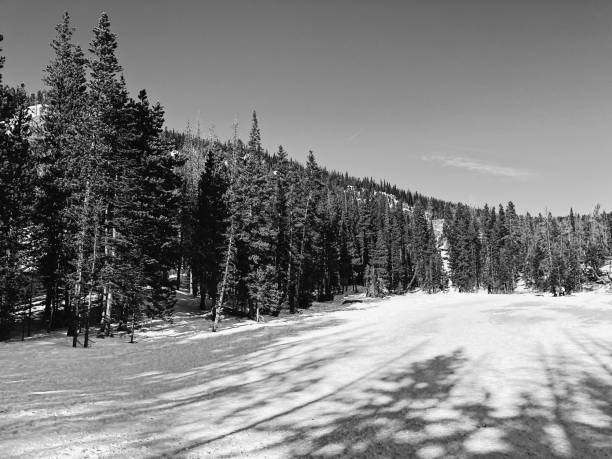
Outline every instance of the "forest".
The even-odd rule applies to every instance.
[[[362,291],[373,297],[419,290],[434,294],[453,288],[463,292],[513,293],[518,287],[554,294],[578,292],[588,284],[609,282],[610,269],[601,269],[609,262],[612,237],[612,214],[595,207],[592,213],[581,215],[570,210],[566,216],[518,214],[512,202],[481,208],[437,199],[371,179],[362,179],[323,168],[309,151],[304,163],[292,159],[281,145],[273,153],[263,148],[257,112],[253,111],[248,139],[239,138],[237,120],[231,139],[218,139],[214,133],[203,136],[198,126],[178,132],[165,128],[163,106],[151,103],[144,89],[134,98],[129,94],[117,54],[118,42],[105,12],[100,16],[86,53],[74,40],[70,16],[65,12],[51,46],[54,55],[42,73],[43,87],[32,94],[23,86],[5,86],[0,72],[0,340],[29,335],[33,307],[40,297],[45,330],[65,329],[77,347],[80,335],[85,348],[92,333],[105,337],[121,326],[134,331],[146,317],[170,318],[178,289],[188,289],[209,314],[215,331],[223,314],[236,314],[258,321],[261,315],[278,315],[282,309],[293,313],[340,293]],[[0,56],[0,68],[11,64]]]

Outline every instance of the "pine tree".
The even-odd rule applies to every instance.
[[[5,58],[4,56],[0,54],[0,71],[4,68]],[[2,72],[0,72],[0,86],[2,86]],[[4,38],[2,34],[0,34],[0,43],[2,42]],[[2,52],[2,48],[0,46],[0,52]]]
[[[174,213],[179,203],[181,180],[177,173],[182,161],[171,153],[172,145],[163,136],[164,111],[159,104],[150,106],[146,93],[143,89],[139,94],[138,101],[132,101],[129,106],[131,138],[129,145],[132,157],[129,178],[132,182],[133,197],[129,202],[130,207],[126,211],[126,223],[124,231],[124,247],[128,252],[125,257],[133,257],[130,265],[138,270],[141,276],[140,290],[149,292],[142,298],[149,316],[165,316],[174,304],[174,291],[168,275],[170,270],[176,263],[178,256],[178,228]],[[138,315],[137,302],[132,302],[129,306],[132,317]],[[136,297],[141,295],[135,292]]]
[[[302,217],[305,213],[302,197],[304,196],[305,182],[300,170],[290,165],[287,172],[288,183],[287,206],[288,210],[287,221],[287,241],[286,246],[287,252],[286,283],[286,297],[290,313],[296,313],[298,306],[298,292],[302,262],[304,226],[301,222]]]
[[[28,261],[28,238],[31,231],[31,210],[30,205],[33,195],[33,187],[34,167],[28,142],[30,117],[27,106],[27,95],[23,86],[11,88],[2,84],[0,75],[0,340],[9,339],[10,329],[19,303],[25,300],[28,282],[27,269],[31,268]],[[3,56],[0,60],[0,70],[5,62]]]
[[[227,226],[227,210],[224,198],[227,188],[227,180],[224,172],[220,166],[220,158],[218,150],[212,149],[207,156],[204,170],[200,179],[195,236],[197,251],[197,262],[199,266],[201,275],[201,308],[205,310],[205,300],[207,294],[213,305],[217,303],[218,286],[222,271],[223,251]],[[213,307],[213,321],[215,318],[216,311]]]
[[[520,222],[514,206],[513,202],[509,201],[505,210],[506,224],[508,231],[508,236],[505,245],[507,251],[508,275],[507,285],[509,292],[512,292],[516,286],[516,282],[519,276],[521,261],[524,257],[524,251],[522,248],[520,237]]]
[[[34,213],[36,226],[35,238],[40,249],[39,270],[46,290],[45,313],[49,328],[53,328],[58,304],[57,292],[61,286],[66,290],[73,285],[73,296],[76,301],[73,305],[69,335],[74,335],[76,344],[77,325],[79,306],[83,292],[84,247],[82,214],[89,211],[78,202],[83,196],[83,171],[88,162],[86,156],[89,148],[90,138],[86,113],[86,60],[80,47],[72,42],[73,30],[68,13],[64,13],[62,21],[56,28],[57,36],[51,44],[55,56],[45,71],[44,82],[48,88],[45,93],[45,104],[42,117],[42,137],[36,148],[39,172],[36,185],[38,190]],[[73,247],[77,247],[76,254]]]
[[[339,268],[340,284],[342,288],[342,293],[346,292],[350,284],[353,284],[353,273],[350,249],[350,237],[345,215],[344,214],[340,222],[339,235],[339,244],[340,248],[339,253]]]
[[[415,268],[417,284],[426,289],[431,289],[430,257],[431,241],[431,235],[429,227],[421,201],[417,200],[413,209],[412,223],[413,227],[412,232],[411,249],[415,263]]]
[[[247,146],[247,150],[258,157],[263,152],[261,144],[261,136],[257,118],[256,111],[253,111],[252,116],[252,122],[250,134],[249,139]]]
[[[103,250],[101,277],[105,305],[102,320],[103,328],[111,321],[115,300],[129,301],[130,291],[121,297],[119,282],[130,270],[129,261],[118,258],[117,247],[121,242],[121,231],[128,228],[129,220],[121,213],[130,207],[131,191],[131,181],[127,178],[131,167],[127,143],[129,138],[127,109],[128,101],[125,80],[120,76],[122,69],[116,56],[117,38],[111,30],[107,13],[102,13],[97,26],[93,31],[94,36],[90,46],[90,51],[93,55],[90,61],[91,77],[89,84],[90,108],[92,114],[94,138],[93,142],[96,158],[100,165],[98,172],[100,186],[98,199],[105,213],[101,217],[103,233],[101,239]]]
[[[368,275],[365,280],[366,292],[367,296],[378,297],[383,296],[389,292],[389,266],[390,262],[389,258],[390,254],[384,228],[380,228],[377,233],[375,249],[370,263],[367,268]]]
[[[338,291],[339,287],[339,235],[338,230],[340,219],[340,211],[334,195],[331,191],[327,191],[327,195],[322,203],[322,215],[321,242],[322,252],[321,265],[320,269],[322,277],[318,290],[318,301],[328,301],[333,299],[334,293]]]
[[[303,308],[307,307],[312,303],[314,293],[318,290],[321,273],[323,216],[321,210],[324,187],[321,170],[316,161],[314,155],[311,150],[308,155],[305,171],[305,183],[303,209],[303,215],[299,216],[301,229],[299,248],[297,289],[298,305]]]
[[[480,243],[475,222],[466,206],[459,203],[452,221],[448,226],[445,232],[449,243],[449,263],[452,283],[462,292],[469,292],[474,290],[478,286],[479,280],[480,250]]]
[[[275,268],[277,287],[280,296],[277,310],[279,311],[283,303],[287,301],[288,297],[289,277],[289,266],[292,261],[291,251],[292,235],[289,204],[290,182],[290,169],[287,154],[283,147],[279,146],[275,159],[276,169],[272,172],[272,176],[274,192],[274,201],[273,226],[276,231],[276,238],[275,245],[276,249],[275,258]]]
[[[238,256],[238,247],[239,243],[238,239],[240,222],[239,178],[240,174],[240,164],[239,157],[242,152],[242,144],[238,138],[238,123],[236,119],[233,126],[234,128],[234,135],[230,147],[230,157],[228,161],[228,181],[225,200],[229,214],[228,228],[226,236],[226,242],[223,254],[223,263],[222,267],[223,273],[217,302],[213,304],[213,321],[212,332],[217,331],[221,313],[226,297],[226,292],[233,290],[235,299],[239,282],[237,274]]]
[[[195,240],[195,229],[196,225],[195,216],[197,212],[197,204],[199,184],[205,165],[205,157],[212,147],[209,143],[204,144],[199,137],[193,137],[189,123],[179,153],[180,157],[183,163],[179,170],[182,179],[181,198],[178,208],[181,246],[179,255],[183,260],[179,262],[188,266],[189,270],[189,277],[188,286],[193,296],[197,296],[200,275],[198,262],[192,255],[196,253]]]
[[[243,204],[244,213],[243,218],[245,225],[242,239],[248,253],[249,267],[246,281],[249,294],[249,315],[258,322],[261,311],[277,313],[281,295],[278,289],[278,278],[276,270],[276,261],[278,230],[278,225],[275,221],[275,200],[270,200],[270,196],[274,196],[275,189],[274,176],[267,166],[263,162],[259,128],[256,113],[253,111],[253,122],[247,150],[247,156],[243,173],[245,198]]]

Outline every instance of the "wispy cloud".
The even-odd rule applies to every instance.
[[[354,140],[360,136],[362,132],[362,129],[360,129],[347,138],[347,141],[350,142]]]
[[[535,175],[533,172],[526,170],[499,165],[463,156],[456,156],[435,154],[431,154],[420,157],[425,161],[438,163],[445,167],[449,167],[467,170],[485,174],[499,176],[516,179],[524,179],[532,177]]]

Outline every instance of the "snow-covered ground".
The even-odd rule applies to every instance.
[[[612,457],[612,296],[601,292],[556,298],[532,295],[440,294],[431,296],[414,294],[373,303],[355,304],[327,313],[309,313],[259,324],[243,324],[212,335],[202,319],[182,320],[164,333],[145,333],[131,346],[124,337],[96,341],[91,349],[72,349],[68,338],[57,336],[0,345],[0,457],[273,457],[318,456],[379,457]]]

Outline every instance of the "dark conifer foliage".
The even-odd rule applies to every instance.
[[[218,286],[222,272],[222,259],[227,225],[228,211],[224,196],[227,189],[227,181],[226,172],[223,168],[217,145],[215,149],[210,149],[207,154],[204,169],[199,182],[197,210],[195,212],[195,221],[194,238],[195,242],[194,259],[194,265],[198,266],[198,272],[200,276],[200,285],[201,305],[202,309],[206,309],[206,297],[210,298],[211,305],[217,303]]]
[[[450,273],[450,279],[453,285],[463,292],[468,292],[473,291],[480,286],[480,246],[481,248],[477,223],[467,206],[461,204],[457,206],[454,216],[445,220],[445,234],[449,245],[448,254]]]
[[[179,223],[177,216],[183,179],[178,170],[185,160],[174,151],[174,142],[163,130],[164,114],[160,104],[150,105],[145,91],[141,91],[136,100],[130,100],[116,55],[117,39],[104,12],[93,32],[90,61],[72,40],[73,28],[66,12],[51,45],[54,55],[44,72],[45,90],[29,98],[22,88],[1,87],[2,175],[0,179],[2,214],[0,227],[7,237],[1,237],[3,258],[1,308],[4,337],[17,309],[40,283],[45,299],[44,321],[48,329],[66,326],[75,346],[79,343],[78,336],[84,330],[83,346],[89,345],[89,326],[101,318],[108,335],[111,323],[135,324],[143,315],[164,316],[172,309],[174,293],[169,274],[179,261]],[[30,116],[27,103],[40,103],[41,118],[29,129]]]
[[[130,167],[126,179],[131,181],[130,209],[127,215],[126,233],[130,232],[129,249],[133,258],[131,266],[138,266],[141,276],[141,290],[151,292],[145,298],[143,303],[149,316],[157,316],[166,314],[174,304],[173,297],[174,293],[169,278],[169,273],[177,263],[179,246],[176,213],[180,200],[181,179],[177,172],[183,160],[172,153],[173,144],[162,136],[164,119],[163,108],[158,104],[151,106],[145,90],[139,93],[137,101],[130,101],[128,105],[130,125],[129,153],[133,156],[129,159]]]
[[[45,108],[43,112],[41,129],[36,133],[39,141],[34,144],[39,173],[36,182],[38,192],[33,215],[36,226],[34,236],[40,251],[39,271],[45,290],[45,318],[50,329],[58,322],[58,294],[63,291],[65,298],[73,293],[78,297],[82,292],[81,281],[70,277],[71,263],[75,257],[74,242],[79,246],[83,241],[75,240],[70,236],[78,233],[79,218],[82,211],[79,201],[82,197],[82,180],[85,170],[84,152],[89,150],[89,123],[85,111],[87,103],[86,60],[80,47],[72,42],[73,29],[68,13],[64,13],[62,22],[56,27],[57,35],[51,45],[55,56],[45,70],[43,81],[48,88],[45,94]],[[79,251],[76,270],[82,275],[83,253]],[[71,320],[70,334],[74,333],[75,320]],[[68,311],[73,319],[77,311]]]
[[[29,279],[32,277],[28,274],[33,269],[30,250],[33,248],[31,238],[31,205],[33,197],[33,186],[35,174],[35,166],[29,144],[30,128],[29,124],[31,117],[28,111],[27,96],[23,86],[14,88],[3,85],[0,73],[0,339],[8,339],[10,327],[19,311],[19,305],[26,301]],[[0,56],[0,71],[4,63],[4,58]]]

